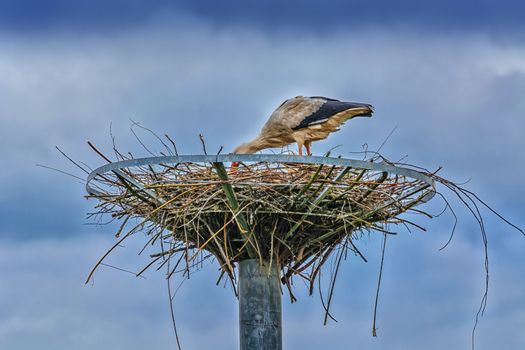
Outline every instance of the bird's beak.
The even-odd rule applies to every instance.
[[[369,104],[361,103],[355,103],[355,107],[351,108],[357,112],[358,113],[354,116],[356,117],[372,117],[374,110],[373,106]]]
[[[238,167],[239,163],[237,162],[232,162],[231,164],[231,168],[234,169],[236,169]]]

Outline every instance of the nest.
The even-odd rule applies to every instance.
[[[234,169],[217,160],[198,161],[182,160],[185,156],[179,156],[174,141],[165,135],[172,147],[152,131],[133,123],[131,130],[141,145],[150,155],[156,156],[136,134],[133,127],[140,127],[154,136],[163,146],[162,157],[149,158],[147,162],[141,162],[130,153],[123,154],[116,147],[113,135],[113,151],[119,163],[101,167],[92,171],[81,162],[76,161],[57,148],[62,155],[87,175],[88,198],[97,199],[96,210],[87,216],[93,219],[110,216],[109,222],[116,220],[122,222],[116,233],[117,241],[94,266],[87,279],[86,284],[100,265],[106,265],[104,259],[128,238],[142,231],[147,238],[141,253],[149,247],[158,250],[150,254],[151,261],[134,275],[140,276],[153,265],[158,270],[166,266],[170,306],[172,302],[171,278],[176,272],[187,278],[207,260],[215,259],[221,268],[217,283],[228,280],[237,296],[236,266],[243,259],[258,259],[270,268],[276,266],[292,301],[296,300],[292,290],[294,278],[305,280],[311,294],[317,284],[325,314],[324,324],[330,316],[329,309],[340,263],[350,252],[367,261],[356,245],[357,240],[372,232],[383,233],[382,256],[374,308],[373,335],[376,335],[376,316],[386,238],[395,232],[389,231],[390,224],[412,227],[425,231],[423,227],[406,219],[406,212],[431,218],[450,211],[455,219],[448,242],[441,249],[445,248],[452,241],[458,218],[448,198],[434,189],[434,182],[449,190],[457,202],[465,208],[478,223],[484,249],[485,286],[473,330],[485,308],[488,290],[488,245],[481,209],[486,208],[504,222],[525,236],[525,231],[506,219],[472,192],[436,174],[441,168],[433,172],[414,166],[392,163],[377,153],[358,166],[351,167],[340,162],[319,162],[324,164],[309,164],[292,161],[252,161]],[[434,216],[414,207],[432,198],[437,193],[445,203],[445,209]],[[326,264],[332,267],[328,288],[328,298],[325,303],[321,289],[321,272]],[[88,141],[89,146],[109,163],[113,162]],[[78,178],[82,178],[59,169],[42,166]],[[206,155],[204,139],[199,135]]]
[[[152,260],[139,274],[157,262],[163,265],[172,260],[169,276],[176,272],[188,273],[206,259],[214,257],[220,266],[220,279],[227,276],[236,292],[236,263],[244,259],[258,259],[278,266],[283,284],[287,286],[293,302],[292,279],[297,276],[307,281],[311,294],[322,267],[336,251],[339,258],[350,251],[366,260],[354,243],[364,234],[375,230],[389,235],[388,224],[416,225],[398,216],[409,210],[420,215],[429,215],[413,207],[432,196],[434,189],[428,183],[405,176],[378,171],[341,166],[297,163],[275,163],[265,162],[243,163],[237,168],[228,168],[223,162],[211,163],[186,162],[175,164],[161,164],[131,167],[97,176],[90,182],[94,190],[89,197],[98,199],[97,211],[91,215],[106,214],[123,221],[117,234],[120,238],[115,247],[128,237],[139,231],[145,232],[149,238],[146,245],[157,246],[159,251],[150,255]]]

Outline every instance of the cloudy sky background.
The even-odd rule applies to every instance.
[[[34,166],[43,164],[78,173],[54,149],[55,145],[94,167],[104,163],[85,145],[89,139],[104,150],[110,150],[110,124],[121,148],[146,157],[129,130],[131,119],[176,139],[180,153],[200,154],[199,132],[205,135],[210,152],[224,146],[226,152],[255,135],[270,113],[283,99],[298,95],[320,95],[371,103],[377,108],[373,118],[353,121],[328,140],[314,145],[317,155],[337,145],[339,155],[358,158],[363,148],[377,149],[393,128],[398,128],[381,151],[393,161],[408,156],[407,161],[432,169],[443,166],[442,175],[459,182],[471,179],[467,186],[519,226],[525,228],[523,173],[525,169],[525,25],[522,20],[525,5],[509,2],[472,1],[431,3],[418,1],[355,3],[339,1],[233,2],[226,4],[204,1],[181,3],[170,1],[0,1],[0,140],[2,167],[0,174],[0,267],[0,349],[135,349],[175,347],[167,301],[166,283],[161,273],[148,273],[145,279],[104,267],[96,274],[93,286],[82,283],[91,267],[112,243],[115,227],[86,225],[85,215],[96,203],[84,200],[84,185],[65,176]],[[379,313],[379,338],[371,337],[373,300],[380,256],[380,236],[372,236],[360,244],[370,262],[352,258],[343,266],[332,309],[339,322],[322,327],[322,308],[317,298],[308,297],[298,283],[299,302],[292,305],[284,298],[284,348],[321,349],[358,349],[469,348],[471,330],[483,290],[483,249],[476,223],[459,207],[460,222],[452,245],[440,253],[438,249],[447,239],[454,219],[448,214],[433,220],[416,219],[429,229],[426,233],[402,231],[388,242]],[[491,282],[487,311],[477,329],[477,349],[525,348],[525,238],[485,211],[489,243]],[[218,268],[212,264],[185,283],[174,301],[183,349],[231,349],[237,346],[237,305],[230,289],[214,286]],[[137,270],[147,262],[147,256],[136,256],[143,243],[138,235],[108,261],[125,269]],[[437,212],[442,206],[438,199],[426,209]]]

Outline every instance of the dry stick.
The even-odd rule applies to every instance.
[[[144,201],[149,202],[149,201],[140,195],[131,188],[127,183],[128,182],[135,186],[152,198],[156,201],[161,201],[153,193],[148,190],[144,189],[142,185],[138,183],[132,178],[128,177],[129,174],[126,174],[126,171],[120,170],[114,170],[113,172],[124,184],[124,185],[138,197]],[[98,154],[109,163],[113,162],[109,159],[101,152],[88,140],[88,145]],[[103,178],[108,181],[113,182],[102,175],[99,175]]]
[[[115,235],[116,238],[118,238],[123,230],[127,223],[131,217],[130,215],[129,215],[125,217],[124,221],[123,221]]]
[[[153,202],[151,201],[147,198],[138,193],[138,191],[135,191],[132,186],[128,183],[127,179],[120,175],[119,173],[115,172],[115,174],[117,177],[128,190],[135,196],[140,199],[144,202],[150,205],[154,208],[157,208],[157,205]]]
[[[313,293],[313,281],[315,281],[315,279],[321,268],[328,258],[335,247],[333,244],[323,250],[325,251],[320,252],[319,255],[320,258],[318,266],[314,269],[312,273],[311,278],[312,283],[310,285],[309,294],[312,295]]]
[[[151,236],[148,241],[144,244],[142,248],[139,252],[138,255],[140,255],[147,249],[150,244],[153,246],[156,241],[162,234],[162,227],[164,226],[161,222],[163,221],[162,217],[159,221],[156,221],[156,224],[150,228],[150,229],[145,232],[145,236]]]
[[[231,250],[231,245],[229,244],[227,227],[226,226],[222,226],[224,227],[223,232],[223,239],[224,251],[225,251],[227,256],[225,257],[229,260],[227,261],[231,261],[231,259],[229,255],[228,254],[228,248],[229,246]],[[223,224],[226,224],[227,220],[227,215],[224,215],[223,218]]]
[[[310,242],[314,243],[318,242],[320,243],[325,240],[333,236],[339,234],[343,229],[346,233],[347,229],[346,225],[341,227],[340,227],[332,231],[315,238]],[[349,223],[350,228],[353,230],[357,229],[360,226],[355,226],[356,222],[354,221],[361,221],[366,224],[370,224],[369,222],[363,219],[359,218],[359,220],[356,220]]]
[[[135,126],[147,131],[157,139],[164,147],[170,155],[174,155],[173,154],[167,144],[163,141],[161,137],[160,137],[153,131],[152,130],[137,123],[135,123]]]
[[[241,214],[241,210],[240,210],[235,213],[234,214],[231,219],[226,222],[220,229],[215,232],[211,231],[211,235],[202,245],[198,246],[198,251],[188,260],[193,260],[195,256],[201,252],[209,243],[212,240],[232,222],[239,219],[236,218]],[[241,209],[245,209],[247,207],[245,207]]]
[[[148,220],[147,218],[144,218],[140,223],[135,226],[130,230],[109,249],[99,260],[92,269],[89,274],[87,278],[85,283],[87,284],[91,278],[98,267],[109,254],[118,246],[128,237],[134,233],[137,229],[145,224]],[[154,211],[149,214],[150,216]]]
[[[347,194],[350,193],[353,188],[359,183],[361,179],[368,170],[367,169],[363,169],[355,179],[354,179],[352,184],[347,187],[344,192],[332,200],[332,202],[335,202],[340,199]]]
[[[204,138],[202,134],[199,134],[199,138],[201,142],[204,154],[207,155],[207,152]]]
[[[328,309],[324,301],[322,290],[321,285],[322,287],[321,278],[322,274],[320,270],[317,280],[318,284],[318,290],[322,307],[325,311],[325,315],[328,315],[334,322],[338,322],[328,311]],[[326,325],[326,323],[323,324]]]
[[[225,270],[224,270],[221,265],[221,269],[220,274],[215,284],[218,286],[220,282],[225,274]]]
[[[391,205],[399,203],[403,199],[407,197],[422,191],[431,185],[423,185],[406,195],[397,199],[393,199],[386,204],[378,208],[371,212],[367,213],[366,218],[368,218],[372,216],[376,213],[382,210]],[[397,207],[398,208],[395,213],[388,214],[384,219],[390,219],[393,215],[396,220],[396,216],[409,210],[415,205],[421,202],[422,199],[428,195],[428,191],[420,195],[415,199],[405,206]],[[405,219],[397,219],[398,221],[403,223],[412,225],[416,227],[422,231],[426,232],[425,228],[410,221]],[[418,213],[424,214],[428,217],[432,218],[432,216],[422,211],[418,210]]]
[[[85,169],[76,162],[71,158],[63,151],[57,146],[54,147],[66,158],[72,163],[87,174],[91,173]]]
[[[109,163],[112,163],[112,161],[108,158],[100,151],[95,147],[93,143],[90,142],[92,141],[87,141],[87,143],[95,152]]]
[[[132,124],[130,127],[130,129],[132,133],[136,139],[145,150],[153,156],[156,156],[142,141],[138,136],[134,130],[133,128],[134,126],[138,126],[140,125],[136,122],[132,120],[131,119]]]
[[[339,269],[343,255],[346,246],[346,242],[345,242],[339,253],[337,260],[335,272],[332,278],[331,279],[329,286],[329,295],[327,303],[326,308],[324,319],[324,325],[328,324],[327,323],[327,319],[329,315],[329,311],[336,282]],[[335,321],[334,317],[329,316],[331,318]]]
[[[426,228],[411,221],[406,219],[399,219],[399,223],[402,223],[408,226],[409,225],[413,226],[420,230],[424,232],[428,231],[427,230]],[[397,222],[393,222],[396,223],[397,225]]]
[[[251,238],[249,227],[244,215],[239,209],[239,204],[236,197],[232,185],[227,181],[229,181],[227,173],[222,162],[214,162],[212,164],[216,171],[220,179],[224,181],[222,185],[223,190],[225,193],[228,202],[231,208],[234,213],[238,213],[236,221],[240,228],[243,236],[247,234],[249,235],[247,239],[244,239],[249,243],[247,246],[247,250],[249,257],[253,259],[257,257],[256,250],[255,252],[256,247]]]
[[[177,156],[179,155],[178,152],[176,145],[176,143],[172,140],[168,134],[163,135],[169,140],[172,145],[175,155]]]
[[[365,193],[358,201],[358,202],[362,203],[377,187],[387,179],[388,175],[388,173],[386,172],[382,172],[382,176],[371,185]]]
[[[168,224],[169,218],[170,217],[167,218],[168,214],[165,210],[161,213],[161,217],[160,220],[157,220],[157,232],[153,234],[154,230],[149,230],[151,231],[147,233],[152,235],[153,237],[147,244],[153,246],[160,237],[160,240],[164,239],[163,234],[164,227],[165,228],[169,226]],[[145,245],[141,251],[140,254],[146,249],[146,245]]]
[[[427,184],[425,184],[421,186],[401,197],[395,200],[391,200],[386,204],[379,207],[374,210],[367,213],[367,214],[360,217],[359,220],[356,219],[356,221],[365,221],[368,217],[369,218],[376,213],[406,198],[424,190],[429,187],[431,186]],[[426,193],[422,194],[417,198],[422,198],[428,194]],[[354,217],[354,214],[349,214],[346,216],[350,216]]]
[[[382,277],[382,275],[384,260],[386,244],[387,236],[385,233],[382,245],[382,251],[380,269],[377,286],[375,300],[374,307],[373,326],[372,333],[373,337],[377,337],[376,319],[377,313],[377,309],[379,297],[380,285]]]
[[[203,223],[207,228],[219,250],[223,258],[224,262],[225,263],[221,264],[221,268],[224,269],[223,265],[226,265],[228,269],[227,271],[231,279],[232,277],[233,279],[233,273],[234,269],[230,262],[229,257],[226,251],[224,251],[220,243],[217,239],[212,229],[208,224],[207,222],[203,221],[202,220]],[[229,223],[230,222],[225,222],[224,226],[218,231],[225,231],[226,227]]]
[[[274,246],[274,238],[276,230],[277,225],[278,223],[278,219],[276,219],[270,236],[270,248],[269,257],[268,272],[268,276],[270,276],[271,272],[271,267],[273,262]]]
[[[115,136],[113,135],[112,128],[112,124],[110,121],[109,131],[112,142],[112,148],[115,154],[115,157],[120,160],[124,160],[128,158],[126,157],[117,149]]]
[[[358,254],[366,263],[367,261],[363,255],[356,246],[353,242],[353,233],[354,232],[350,231],[350,235],[347,230],[346,220],[343,220],[343,225],[345,233],[346,240],[344,241],[349,243],[352,247],[351,249],[353,250],[354,254]],[[345,259],[346,261],[347,252],[345,249]],[[344,204],[341,208],[341,211],[345,210],[344,209]]]
[[[38,167],[39,167],[50,170],[55,171],[62,174],[69,176],[81,181],[82,184],[85,184],[86,180],[86,179],[80,177],[73,174],[59,169],[44,165],[40,164],[34,164]]]
[[[447,187],[453,191],[456,195],[464,204],[478,222],[480,229],[484,246],[485,262],[484,260],[485,276],[485,288],[484,293],[481,300],[480,305],[475,317],[475,322],[472,330],[471,339],[472,349],[476,348],[475,347],[475,333],[479,320],[480,315],[483,316],[486,306],[488,296],[489,280],[489,271],[488,248],[488,244],[487,237],[483,220],[477,204],[469,195],[465,193],[465,190],[457,185],[450,182],[446,182],[448,183],[444,183]],[[475,212],[472,208],[468,203],[462,196],[464,196],[471,202],[475,209]]]
[[[185,271],[183,275],[187,273],[187,276],[188,280],[190,276],[189,265],[189,259],[190,261],[189,254],[189,248],[188,250],[189,243],[188,239],[187,230],[188,222],[186,221],[186,217],[184,217],[183,225],[184,239],[185,255],[184,253],[185,261]],[[199,247],[200,246],[199,237],[198,235],[197,237],[197,247]],[[199,254],[200,251],[199,248],[195,254],[195,256]]]
[[[143,276],[139,276],[134,272],[126,269],[120,268],[116,266],[104,263],[99,264],[102,266],[104,266],[120,271],[128,273],[137,276],[135,277],[140,277],[144,279],[146,279],[147,278]]]
[[[92,269],[89,274],[85,282],[85,284],[89,283],[95,271],[98,267],[108,255],[128,237],[132,234],[133,230],[131,230],[114,244],[99,260]]]
[[[171,270],[168,275],[167,277],[169,280],[177,268],[180,264],[183,258],[185,257],[184,254],[181,254],[175,265]],[[165,263],[169,263],[171,259],[167,259],[166,258]]]
[[[461,188],[462,191],[471,195],[475,197],[476,201],[477,200],[484,206],[503,221],[520,232],[524,235],[525,235],[525,231],[522,229],[513,224],[496,211],[482,200],[474,193],[468,190]]]
[[[317,255],[322,252],[318,249],[321,248],[316,246],[310,249],[305,255],[303,252],[303,258],[295,263],[294,266],[289,267],[289,268],[286,274],[282,277],[282,282],[286,279],[291,277],[293,273],[300,273],[306,269],[313,264],[316,260],[315,255]],[[310,259],[309,261],[307,260]]]
[[[305,255],[303,251],[303,256],[301,260],[296,263],[291,269],[292,270],[296,273],[300,273],[305,270],[315,262],[316,260],[315,256],[319,254],[320,252],[319,247],[313,247],[313,248],[309,250]]]
[[[175,335],[178,348],[180,350],[182,349],[181,346],[178,334],[175,317],[174,313],[173,300],[171,288],[170,277],[168,277],[167,280],[167,285],[169,301],[170,309],[170,313],[172,321],[173,328]],[[171,259],[167,258],[167,271],[169,274],[170,268],[170,263]]]
[[[148,169],[150,170],[151,174],[155,181],[159,181],[159,179],[156,172],[155,171],[151,165],[148,165]]]
[[[137,273],[136,272],[136,277],[141,277],[142,273],[143,273],[147,270],[155,263],[162,258],[162,256],[158,256],[149,263],[144,267]]]
[[[308,215],[313,212],[313,211],[322,200],[332,191],[333,187],[331,186],[323,189],[323,190],[314,201],[313,201],[308,210],[301,218],[289,231],[285,236],[286,239],[291,236],[301,225],[305,220]],[[334,180],[334,182],[340,181],[347,173],[351,168],[347,167],[342,170]],[[316,193],[321,189],[322,185],[320,186]],[[332,167],[331,171],[334,169]]]
[[[150,254],[151,259],[152,258],[161,257],[169,254],[170,255],[180,252],[185,251],[188,249],[194,249],[197,247],[193,245],[189,245],[191,246],[186,247],[171,249],[167,251],[163,251],[158,253]]]
[[[306,204],[309,200],[323,189],[326,190],[325,186],[324,188],[325,182],[326,180],[329,180],[333,172],[336,168],[335,164],[334,166],[330,167],[329,171],[328,172],[324,177],[325,181],[320,180],[321,183],[319,185],[311,194],[302,201],[302,205]],[[350,170],[350,167],[346,167],[340,174],[341,176],[341,173],[345,173],[343,175]],[[337,178],[333,181],[336,182],[338,181]]]
[[[286,284],[289,294],[291,302],[292,303],[296,301],[297,301],[297,299],[293,293],[291,284],[290,279],[287,279],[283,282]]]
[[[311,177],[307,184],[304,186],[303,187],[297,195],[294,200],[294,202],[298,200],[311,186],[316,180],[318,177],[324,165],[322,164],[320,165],[319,165],[316,171]]]
[[[421,214],[427,217],[428,218],[433,219],[434,217],[438,217],[441,215],[436,215],[429,213],[426,212],[422,210],[421,210],[413,207],[409,208],[411,212],[413,212],[417,214]]]
[[[453,238],[458,222],[458,218],[455,212],[450,204],[443,194],[442,194],[438,192],[437,193],[446,203],[446,208],[448,207],[454,218],[454,223],[451,232],[447,241],[439,250],[440,251],[444,249],[449,245]]]

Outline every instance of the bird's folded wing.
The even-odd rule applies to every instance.
[[[313,111],[309,114],[302,116],[301,120],[298,120],[297,124],[291,128],[293,130],[297,130],[305,128],[313,125],[320,124],[325,122],[331,117],[339,113],[350,109],[363,107],[363,104],[354,103],[350,102],[345,102],[337,100],[331,99],[322,99],[325,103],[320,104],[318,108]],[[316,98],[312,98],[311,100],[316,100]]]

